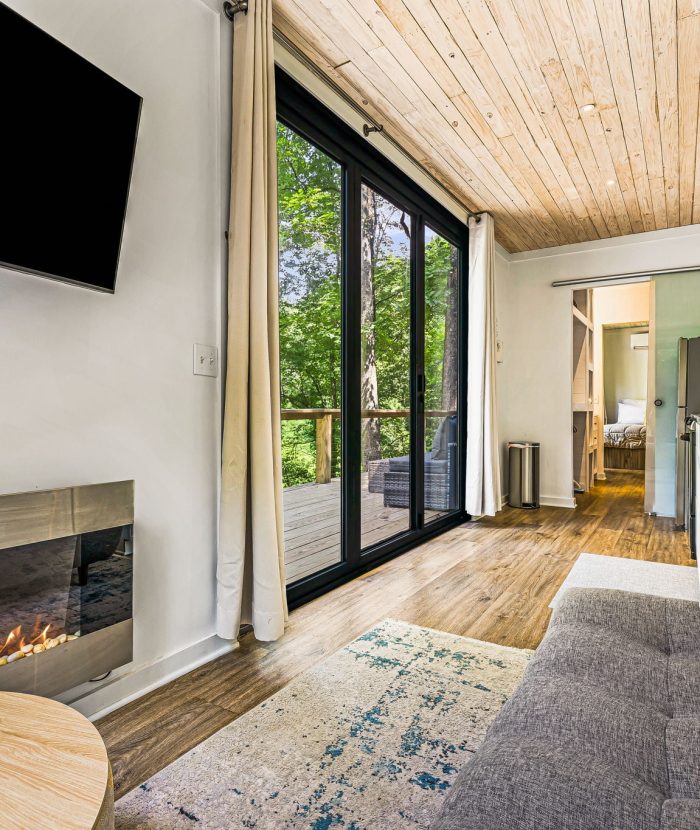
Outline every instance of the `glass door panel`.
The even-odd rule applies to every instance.
[[[411,216],[364,183],[361,195],[361,290],[360,313],[361,367],[361,548],[368,548],[411,528],[411,458],[410,454],[411,348]]]
[[[424,420],[425,450],[424,471],[424,520],[426,524],[458,508],[458,431],[459,303],[459,281],[460,253],[458,248],[426,225],[424,235],[424,292],[425,298],[424,329],[425,405]]]
[[[281,430],[286,579],[289,585],[342,562],[341,527],[342,479],[341,466],[341,342],[342,222],[342,165],[282,123],[277,124],[279,241],[279,323],[282,426]]]

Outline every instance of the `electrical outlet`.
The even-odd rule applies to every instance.
[[[218,351],[217,347],[195,343],[193,353],[193,374],[214,377],[218,376]]]

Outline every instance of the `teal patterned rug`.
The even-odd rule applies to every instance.
[[[429,827],[458,771],[483,739],[487,727],[518,684],[531,653],[387,620],[300,676],[275,695],[222,730],[116,802],[116,830],[233,830],[237,828],[313,830],[388,830]]]

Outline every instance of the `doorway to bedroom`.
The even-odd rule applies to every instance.
[[[644,486],[647,457],[647,422],[648,418],[650,287],[649,281],[611,286],[574,290],[572,296],[573,351],[572,405],[573,488],[575,493],[585,493],[599,480],[606,480],[617,470],[629,471],[639,478],[639,486]]]
[[[603,476],[607,470],[645,470],[647,423],[646,411],[647,401],[649,329],[648,321],[632,321],[619,323],[602,324],[602,395],[597,408],[602,411],[603,431]]]

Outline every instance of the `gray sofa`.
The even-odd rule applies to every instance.
[[[521,683],[492,724],[482,745],[458,776],[431,830],[698,830],[700,826],[700,608],[697,603],[612,590],[579,588],[568,590],[555,611],[546,636],[535,653]]]

